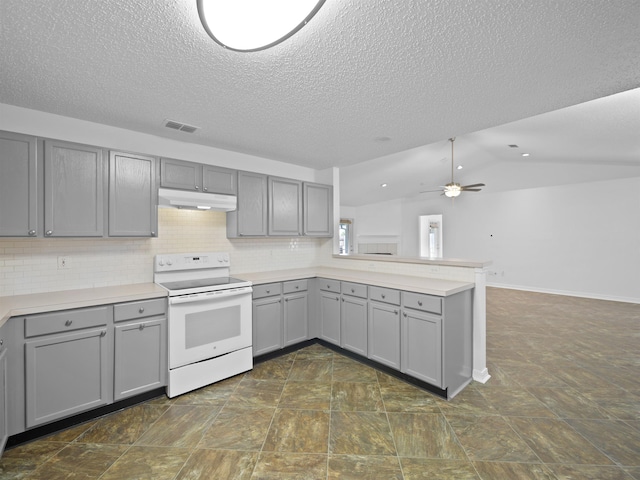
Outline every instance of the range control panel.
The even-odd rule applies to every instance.
[[[169,254],[156,255],[154,265],[154,272],[181,270],[191,270],[222,267],[230,267],[230,258],[228,253],[224,252],[208,252],[206,253]]]

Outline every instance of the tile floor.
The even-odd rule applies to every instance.
[[[495,289],[488,289],[488,366],[492,377],[486,385],[473,383],[450,403],[318,345],[258,365],[253,371],[172,400],[162,397],[7,451],[0,461],[0,478],[5,479],[307,479],[640,479],[640,305]]]

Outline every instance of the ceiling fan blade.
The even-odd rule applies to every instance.
[[[421,191],[418,193],[427,193],[442,192],[442,188],[435,190],[431,190]]]
[[[473,184],[460,187],[463,189],[466,189],[470,187],[472,188],[477,187],[483,187],[486,185],[482,183],[477,183],[479,184]]]
[[[463,188],[462,190],[466,192],[478,192],[482,190],[480,189],[473,189]]]

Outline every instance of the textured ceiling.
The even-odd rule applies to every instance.
[[[73,0],[1,0],[0,102],[271,158],[319,169],[356,163],[634,88],[640,85],[640,4],[637,0],[615,1],[436,0],[391,2],[387,0],[329,0],[307,26],[286,42],[265,51],[250,53],[227,52],[209,38],[200,24],[195,0],[121,0],[99,1]],[[192,136],[162,127],[166,118],[202,127]]]

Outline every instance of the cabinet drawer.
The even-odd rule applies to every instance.
[[[159,299],[154,299],[117,304],[114,307],[114,321],[117,322],[154,316],[165,315],[166,313],[166,298],[157,298]]]
[[[367,286],[361,284],[346,282],[341,282],[341,293],[347,295],[363,298],[367,298]]]
[[[386,288],[370,286],[369,289],[369,299],[376,301],[383,302],[395,305],[400,305],[400,292],[396,290]]]
[[[403,306],[409,308],[438,314],[442,314],[442,308],[441,297],[429,295],[406,292],[402,292]]]
[[[283,282],[283,293],[285,294],[289,293],[293,293],[301,291],[306,291],[308,288],[307,284],[307,280],[299,280],[295,281]]]
[[[271,283],[273,284],[255,285],[253,287],[253,293],[252,298],[257,299],[271,296],[280,295],[282,292],[282,283]]]
[[[109,317],[109,307],[105,306],[100,307],[62,311],[30,316],[25,319],[25,337],[31,337],[75,330],[92,327],[106,325]]]
[[[327,279],[323,278],[319,278],[318,283],[320,290],[328,291],[336,293],[341,293],[340,285],[340,281]]]

